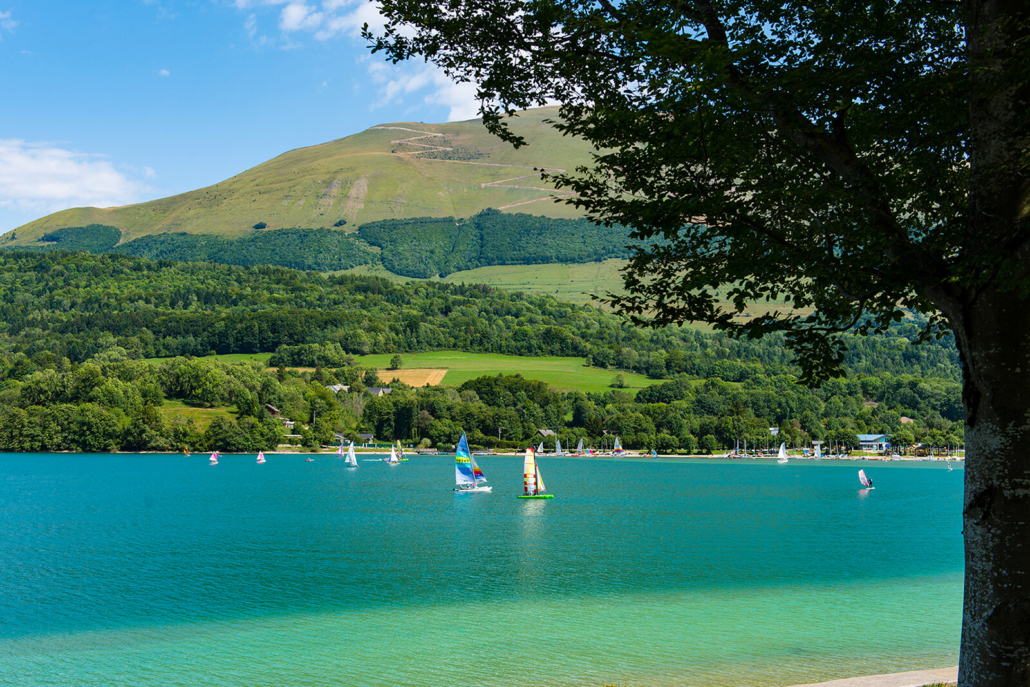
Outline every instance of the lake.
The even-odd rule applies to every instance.
[[[207,455],[0,454],[0,685],[224,685],[255,686],[358,685],[785,685],[957,664],[962,598],[962,469],[948,471],[943,464],[816,461],[612,460],[541,457],[541,468],[553,501],[520,500],[522,458],[478,457],[494,493],[454,494],[453,456],[414,457],[395,467],[359,454],[360,468],[349,471],[335,455],[271,455],[263,466],[251,456],[223,456],[218,466],[207,465]],[[859,467],[874,479],[876,490],[860,492]]]

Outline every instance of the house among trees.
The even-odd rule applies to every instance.
[[[374,434],[368,433],[358,433],[357,435],[361,440],[363,442],[362,446],[367,446],[374,442]]]
[[[370,387],[366,390],[373,396],[380,397],[392,393],[393,389],[389,387]]]
[[[332,385],[326,385],[326,389],[331,390],[335,395],[341,392],[349,392],[350,386],[341,384],[334,384]]]
[[[280,411],[272,405],[265,403],[264,408],[275,418],[280,418]]]
[[[857,434],[861,450],[878,451],[885,451],[890,445],[890,434]]]
[[[537,432],[541,437],[545,438],[553,436],[556,436],[554,431],[547,429],[538,429]]]

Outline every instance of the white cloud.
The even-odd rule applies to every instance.
[[[428,88],[433,90],[422,99],[426,104],[441,105],[449,108],[448,121],[459,121],[478,117],[479,102],[475,99],[476,85],[469,83],[453,83],[441,69],[431,64],[424,64],[413,68],[379,62],[371,62],[366,67],[373,82],[377,85],[379,97],[371,106],[372,110],[389,105],[401,103],[404,96],[416,93]]]
[[[171,75],[170,74],[169,70],[165,69],[162,69],[158,71],[159,75],[163,77],[167,77]]]
[[[112,163],[101,156],[85,154],[44,143],[30,143],[15,139],[0,139],[0,207],[15,208],[24,211],[53,212],[71,207],[83,206],[106,207],[136,202],[148,189],[142,182],[131,179],[116,169]],[[154,174],[152,169],[144,167],[142,173],[145,177]]]
[[[283,8],[280,17],[280,29],[285,32],[294,32],[304,30],[313,31],[320,26],[324,17],[323,13],[314,11],[314,7],[309,6],[302,2],[295,1]]]
[[[5,12],[0,12],[0,40],[3,40],[3,31],[10,33],[19,25],[18,21],[12,19],[12,11]]]

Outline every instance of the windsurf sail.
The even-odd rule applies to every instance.
[[[862,485],[866,487],[871,487],[871,482],[868,478],[864,472],[861,468],[858,472],[859,479]]]
[[[781,443],[778,452],[778,462],[782,463],[786,463],[788,460],[788,458],[785,447],[785,443]]]
[[[537,471],[533,449],[528,446],[524,460],[524,493],[528,495],[537,493]]]
[[[474,486],[476,483],[476,476],[467,442],[466,435],[463,433],[458,443],[456,451],[455,475],[457,485],[462,486],[469,485]]]

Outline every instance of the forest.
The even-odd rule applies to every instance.
[[[538,428],[556,429],[564,444],[583,438],[596,445],[614,431],[628,447],[687,451],[716,449],[746,438],[753,446],[768,441],[770,426],[800,444],[815,438],[850,444],[859,432],[893,432],[903,439],[951,445],[961,444],[960,368],[952,339],[912,345],[921,323],[914,317],[878,337],[848,337],[847,376],[810,389],[797,383],[797,370],[781,339],[737,340],[684,327],[639,330],[605,310],[481,286],[427,282],[398,285],[377,277],[336,276],[266,266],[240,267],[82,253],[0,252],[0,450],[174,450],[204,448],[247,450],[275,447],[285,432],[265,404],[298,423],[299,441],[313,447],[359,431],[372,431],[382,440],[397,439],[447,447],[465,430],[476,446],[511,446],[531,441]],[[587,365],[612,370],[612,390],[599,394],[572,392],[512,376],[480,378],[456,388],[407,388],[397,383],[389,396],[369,397],[363,388],[391,382],[389,373],[355,367],[352,355],[432,350],[584,357]],[[228,364],[203,357],[213,353],[273,352],[270,369],[255,362]],[[224,410],[203,429],[169,410],[173,405]],[[634,371],[667,381],[632,393],[619,387],[619,371]],[[325,387],[338,383],[352,386],[337,396]]]
[[[467,219],[429,217],[378,221],[360,226],[356,234],[333,228],[285,228],[272,231],[256,230],[238,238],[176,232],[147,235],[120,244],[121,233],[116,227],[96,224],[83,227],[67,227],[47,233],[34,246],[0,246],[17,251],[82,251],[128,255],[150,259],[216,263],[241,266],[272,265],[302,270],[337,271],[379,261],[394,274],[416,278],[428,278],[491,265],[526,265],[550,263],[582,263],[627,256],[628,231],[622,227],[603,227],[582,219],[558,219],[521,214],[507,214],[489,208]]]
[[[409,219],[385,220],[361,225],[359,235],[369,243],[382,249],[381,262],[391,272],[408,277],[425,278],[493,265],[526,265],[550,263],[580,263],[627,257],[628,230],[618,226],[607,227],[584,220],[558,219],[487,209],[467,219],[425,217]]]

